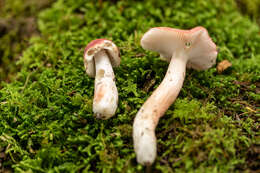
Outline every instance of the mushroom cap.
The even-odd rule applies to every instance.
[[[207,31],[204,27],[199,26],[194,28],[190,30],[185,30],[175,29],[167,27],[158,27],[152,28],[144,34],[141,40],[141,46],[145,49],[157,52],[160,54],[160,59],[170,62],[174,52],[181,52],[186,54],[188,58],[187,67],[192,68],[198,70],[205,70],[209,68],[216,63],[217,51],[215,43],[211,39]]]
[[[84,64],[87,74],[91,77],[95,77],[95,61],[94,63],[95,54],[102,50],[105,50],[110,60],[112,66],[115,67],[116,67],[120,65],[120,54],[119,49],[112,41],[105,39],[98,39],[91,41],[86,47],[84,53]]]

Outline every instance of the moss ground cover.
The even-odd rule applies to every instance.
[[[235,1],[213,0],[206,1],[202,0],[190,1],[181,0],[175,1],[110,1],[58,0],[48,9],[40,13],[38,17],[38,27],[41,35],[30,40],[30,47],[26,49],[17,64],[22,68],[17,74],[16,80],[10,83],[1,82],[0,99],[0,164],[2,170],[11,169],[16,172],[141,172],[146,169],[136,163],[132,137],[132,125],[135,115],[140,107],[162,80],[167,69],[167,63],[160,60],[157,54],[142,49],[139,42],[142,34],[151,27],[158,26],[165,26],[186,29],[199,25],[206,27],[219,48],[218,62],[226,59],[232,62],[232,68],[219,75],[215,67],[203,72],[188,70],[185,82],[177,101],[173,104],[160,121],[156,131],[158,139],[158,157],[152,168],[156,172],[239,172],[244,171],[251,172],[256,171],[259,166],[259,112],[260,46],[259,26],[247,16],[242,16]],[[107,38],[113,40],[120,48],[122,59],[121,66],[115,69],[116,79],[119,95],[119,107],[115,117],[106,121],[95,120],[92,114],[92,102],[94,86],[94,80],[85,74],[82,55],[86,44],[95,38]]]

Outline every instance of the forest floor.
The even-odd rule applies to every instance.
[[[259,109],[260,95],[260,1],[256,0],[201,0],[193,1],[179,0],[172,2],[161,0],[141,1],[102,1],[66,0],[43,0],[38,2],[31,0],[0,0],[0,147],[0,172],[130,172],[143,172],[145,168],[137,163],[133,148],[132,131],[133,119],[141,106],[163,79],[168,66],[167,62],[161,61],[156,53],[143,50],[140,45],[140,38],[150,27],[165,26],[183,29],[189,29],[199,25],[208,29],[209,34],[217,45],[219,52],[216,65],[205,71],[187,70],[186,78],[178,98],[159,122],[156,132],[158,145],[158,156],[152,168],[155,172],[258,172],[260,165]],[[121,66],[115,69],[116,83],[119,93],[119,105],[115,117],[105,121],[95,119],[92,112],[92,106],[94,87],[94,79],[88,77],[85,73],[83,62],[83,51],[87,43],[96,38],[108,38],[119,46],[122,59]],[[223,60],[227,60],[233,65],[221,72],[216,69]]]

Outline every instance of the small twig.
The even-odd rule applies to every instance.
[[[29,73],[26,79],[25,83],[23,87],[22,92],[22,94],[27,85],[30,77],[31,73]]]

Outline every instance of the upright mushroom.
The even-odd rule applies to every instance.
[[[161,59],[170,62],[167,72],[162,82],[143,105],[137,114],[134,121],[133,128],[133,133],[134,147],[137,157],[138,162],[144,165],[151,165],[154,161],[156,157],[156,142],[155,129],[161,116],[163,116],[169,107],[175,100],[179,93],[184,81],[186,66],[198,70],[206,70],[215,64],[217,53],[216,46],[209,36],[207,30],[202,27],[196,27],[190,30],[183,30],[164,27],[150,28],[152,29],[145,33],[141,40],[141,46],[145,49],[158,52],[160,55]]]
[[[115,76],[112,67],[119,66],[120,62],[120,55],[119,50],[115,44],[112,41],[104,39],[97,39],[90,42],[86,47],[84,53],[84,64],[87,74],[91,77],[95,77],[95,87],[93,105],[93,111],[96,118],[103,119],[107,119],[111,117],[115,114],[117,108],[118,100],[118,93],[115,82]]]

